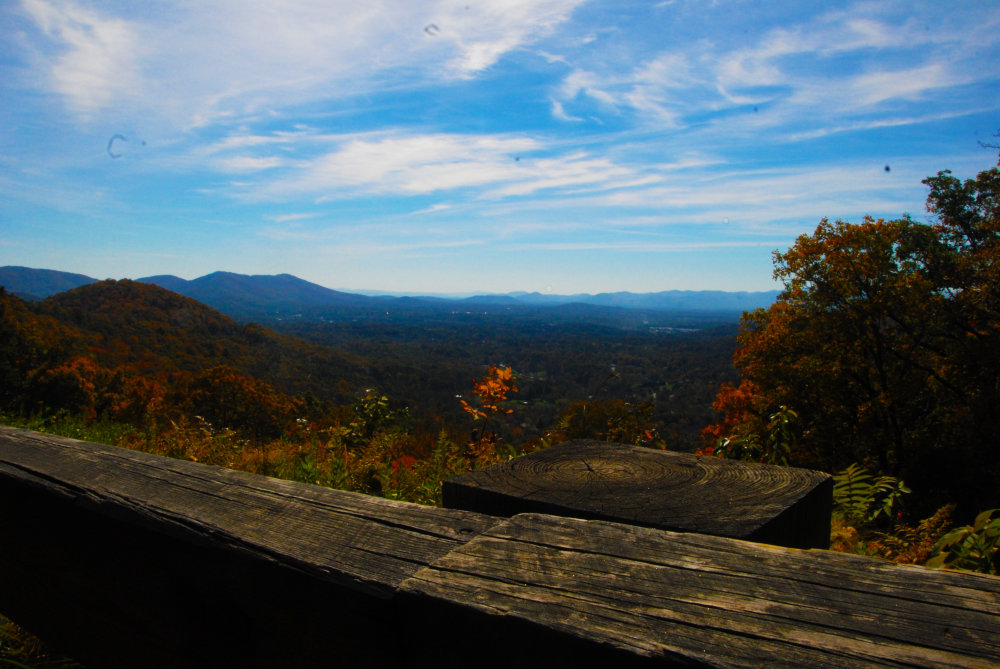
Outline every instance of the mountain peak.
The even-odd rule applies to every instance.
[[[9,292],[25,299],[34,300],[40,300],[60,292],[98,281],[85,275],[46,269],[38,269],[19,266],[5,266],[0,268],[0,285],[4,286]]]

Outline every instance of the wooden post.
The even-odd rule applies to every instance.
[[[662,529],[730,537],[800,548],[828,548],[833,485],[829,474],[803,469],[772,466],[587,440],[576,440],[478,471],[462,474],[446,481],[443,488],[444,506],[502,516],[531,512],[614,521]]]

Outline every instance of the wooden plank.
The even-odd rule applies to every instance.
[[[504,521],[474,513],[420,507],[0,427],[0,609],[77,658],[96,667],[319,666],[498,667],[523,666],[866,666],[997,666],[1000,662],[1000,578],[898,565],[824,551],[803,551],[691,533],[684,534],[605,522],[527,514]]]
[[[577,658],[615,655],[616,666],[650,663],[672,666],[994,667],[1000,665],[1000,578],[929,569],[816,550],[804,551],[710,536],[678,533],[596,521],[525,514],[493,527],[402,583],[415,618],[433,620],[442,615],[458,627],[451,638],[484,640],[475,629],[485,625],[499,640],[516,630],[557,655],[566,647]],[[484,666],[509,666],[524,659],[516,644],[497,643],[484,658]],[[470,649],[457,647],[456,657]]]
[[[502,516],[531,512],[615,521],[663,529],[745,539],[798,548],[828,548],[833,485],[829,474],[803,469],[771,466],[588,440],[576,440],[481,470],[462,474],[445,482],[443,489],[444,506]]]
[[[0,427],[0,589],[0,610],[82,661],[101,667],[254,666],[328,666],[332,657],[361,664],[397,661],[402,648],[381,634],[398,626],[391,600],[401,580],[496,522],[480,514],[418,506],[258,476],[94,444]]]

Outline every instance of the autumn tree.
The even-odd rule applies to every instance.
[[[867,218],[859,224],[823,220],[812,235],[802,235],[788,251],[775,253],[775,276],[785,288],[773,306],[743,315],[738,349],[734,360],[742,378],[741,386],[722,388],[716,405],[725,411],[723,422],[705,431],[713,438],[766,433],[769,419],[782,405],[796,411],[802,432],[791,462],[837,470],[856,460],[886,474],[905,478],[931,505],[958,500],[968,511],[1000,504],[996,482],[1000,469],[1000,450],[995,445],[1000,426],[1000,251],[998,206],[1000,175],[995,167],[963,183],[945,171],[924,181],[930,188],[927,207],[937,220],[928,225],[906,218],[890,221]]]
[[[45,407],[56,409],[62,408],[46,395],[43,386],[51,380],[55,387],[59,385],[47,371],[63,364],[72,358],[81,355],[87,348],[81,345],[82,337],[52,318],[33,313],[28,304],[16,296],[9,294],[0,285],[0,409],[17,413],[34,413]]]
[[[77,356],[56,366],[38,371],[30,381],[30,392],[35,410],[47,413],[59,410],[93,419],[99,414],[98,400],[110,374],[107,370],[101,367],[91,358],[84,356]]]
[[[647,402],[627,402],[623,400],[590,400],[573,402],[561,411],[556,425],[546,436],[554,442],[559,442],[574,439],[592,439],[617,443],[627,443],[641,446],[656,447],[662,444],[658,439],[659,426],[652,416],[654,405]]]
[[[351,417],[347,424],[345,435],[348,441],[354,445],[364,444],[372,439],[378,432],[395,427],[400,429],[402,424],[409,416],[408,408],[398,409],[391,409],[388,397],[370,389],[355,400],[351,407]]]
[[[227,366],[217,366],[193,376],[184,392],[186,398],[181,403],[188,412],[202,416],[215,426],[236,430],[257,444],[280,436],[295,417],[296,405],[293,400],[278,392],[266,382],[246,376]]]
[[[482,421],[478,434],[474,440],[473,446],[477,448],[492,444],[497,436],[493,433],[486,430],[491,419],[511,414],[513,410],[502,406],[510,394],[518,391],[516,380],[513,369],[509,367],[505,368],[493,364],[483,378],[475,380],[473,392],[478,406],[471,404],[462,398],[461,402],[462,408],[477,421]]]
[[[24,391],[28,376],[36,362],[37,355],[36,344],[26,330],[17,310],[17,298],[12,298],[0,285],[0,410],[20,408],[24,401]]]
[[[108,416],[113,420],[130,424],[139,427],[155,427],[156,423],[164,418],[168,408],[165,399],[167,392],[163,384],[156,379],[139,376],[124,376],[119,370],[112,386],[113,393],[110,398],[107,409]]]

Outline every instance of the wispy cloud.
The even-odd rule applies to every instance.
[[[534,250],[560,251],[605,251],[653,253],[674,253],[698,250],[715,249],[753,248],[772,247],[774,242],[762,241],[754,241],[742,242],[738,241],[716,242],[674,242],[650,243],[647,239],[631,242],[557,242],[531,245]]]
[[[239,172],[264,170],[279,167],[285,164],[285,161],[278,157],[273,157],[235,156],[233,157],[223,158],[218,161],[220,168],[224,171],[235,171]]]
[[[514,180],[518,155],[540,148],[536,141],[527,138],[495,136],[469,136],[434,134],[424,135],[373,137],[364,136],[343,141],[333,150],[309,160],[294,173],[271,184],[267,191],[273,194],[300,192],[333,194],[337,192],[375,192],[405,194],[421,194]]]
[[[279,223],[294,222],[315,218],[318,214],[314,212],[310,212],[308,213],[296,213],[268,216],[269,219]]]
[[[919,67],[892,71],[874,71],[857,76],[850,81],[850,86],[854,95],[850,96],[860,106],[874,105],[890,100],[911,100],[942,88],[960,85],[968,80],[964,77],[957,77],[940,63],[931,63]]]
[[[582,121],[582,118],[573,116],[567,114],[561,102],[557,100],[551,100],[551,108],[553,117],[561,121],[578,122]]]
[[[831,135],[905,126],[917,125],[957,118],[973,114],[986,113],[992,110],[988,108],[964,108],[959,110],[930,114],[918,114],[911,116],[899,116],[850,122],[838,125],[831,125],[802,132],[793,133],[786,135],[786,139],[793,142],[824,137]]]
[[[814,227],[820,217],[923,214],[923,177],[945,168],[970,176],[996,159],[974,143],[996,131],[1000,6],[967,0],[946,5],[928,0],[837,0],[827,3],[680,0],[659,3],[604,0],[375,0],[365,3],[253,0],[129,3],[82,0],[18,0],[0,9],[0,128],[0,236],[11,250],[65,244],[58,258],[107,258],[120,238],[130,241],[121,258],[165,250],[211,271],[230,263],[289,272],[310,266],[332,284],[349,285],[344,272],[396,277],[400,286],[431,275],[444,284],[463,271],[498,287],[519,271],[535,273],[534,284],[553,269],[540,254],[559,252],[561,273],[588,282],[645,262],[642,282],[665,281],[682,270],[663,270],[639,252],[710,254],[745,259],[768,282],[768,253]],[[76,266],[65,269],[112,276],[116,270]],[[711,271],[733,275],[734,269],[711,264]]]
[[[960,59],[974,57],[974,51],[964,46],[969,27],[941,25],[930,31],[920,17],[910,17],[900,25],[893,14],[898,8],[865,5],[862,12],[838,10],[819,15],[800,24],[774,28],[750,45],[703,39],[675,46],[657,53],[631,70],[578,67],[564,78],[556,97],[562,115],[574,115],[579,102],[589,100],[620,113],[635,113],[665,130],[704,126],[705,113],[718,115],[712,126],[724,126],[732,131],[768,128],[785,128],[790,117],[800,126],[809,123],[815,128],[828,125],[835,119],[881,113],[886,103],[896,104],[939,98],[942,90],[997,78],[989,68],[971,68]],[[735,119],[719,112],[751,108],[757,115]],[[984,10],[983,23],[994,24],[1000,19],[1000,10]]]
[[[410,213],[413,215],[433,214],[447,211],[453,208],[453,205],[442,203],[437,203],[431,206]]]
[[[673,163],[641,164],[597,155],[540,138],[502,134],[407,134],[401,132],[319,137],[305,134],[297,138],[296,145],[322,146],[317,155],[289,161],[278,155],[246,155],[236,151],[215,159],[226,171],[259,172],[281,167],[262,180],[242,183],[235,195],[257,198],[283,199],[309,194],[328,202],[372,193],[408,197],[440,192],[475,191],[474,199],[489,200],[526,196],[545,191],[575,194],[634,188],[662,182],[666,173],[706,166],[714,161],[701,158],[686,158]],[[253,142],[253,150],[258,151],[265,142]],[[435,205],[434,212],[448,205]]]
[[[346,8],[338,3],[316,3],[309,0],[289,0],[278,5],[265,0],[230,0],[174,5],[167,16],[151,17],[153,8],[135,7],[131,21],[114,15],[111,7],[88,7],[72,0],[22,0],[22,9],[49,41],[41,55],[53,90],[64,96],[73,110],[84,118],[110,106],[125,106],[190,129],[216,121],[250,118],[278,107],[330,98],[339,84],[358,94],[393,81],[409,85],[442,78],[473,76],[495,64],[500,57],[545,36],[566,20],[583,0],[500,0],[474,3],[440,0],[431,4],[386,0]]]
[[[54,47],[47,55],[50,63],[49,83],[54,90],[65,97],[73,110],[85,117],[89,117],[124,97],[134,98],[141,76],[141,63],[145,52],[138,25],[118,17],[106,17],[96,12],[69,2],[38,0],[23,0],[23,8],[45,34],[52,40]]]
[[[550,33],[560,24],[566,21],[577,6],[583,4],[582,0],[507,0],[466,4],[461,0],[450,2],[439,2],[430,16],[441,15],[433,24],[439,28],[434,38],[452,41],[458,52],[448,63],[449,68],[458,75],[469,76],[490,67],[504,54]]]

